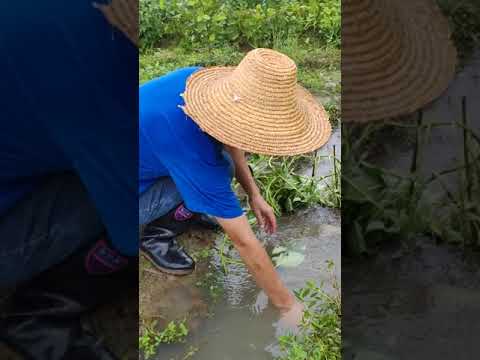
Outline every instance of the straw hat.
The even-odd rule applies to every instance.
[[[294,155],[313,151],[327,142],[331,133],[331,128],[326,111],[307,90],[297,84],[297,69],[295,63],[287,56],[269,49],[256,49],[249,52],[237,67],[216,67],[199,70],[188,78],[184,96],[185,102],[184,111],[199,125],[201,129],[222,143],[236,147],[248,152],[271,155]]]
[[[136,45],[138,45],[138,13],[139,9],[138,6],[139,0],[111,0],[109,4],[93,3],[94,7],[98,8],[103,14],[109,23],[124,33],[125,36]]]
[[[427,104],[442,94],[454,76],[456,65],[456,51],[450,39],[448,23],[433,0],[345,0],[342,9],[342,121],[364,122],[398,116],[411,113]]]

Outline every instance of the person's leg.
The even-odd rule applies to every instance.
[[[53,176],[29,196],[21,201],[1,219],[0,235],[6,243],[0,243],[3,255],[0,262],[1,285],[15,285],[16,289],[3,305],[0,314],[0,340],[5,342],[28,359],[42,360],[51,359],[90,359],[113,360],[114,356],[91,334],[81,329],[80,316],[101,304],[119,298],[129,286],[138,286],[138,264],[136,258],[132,261],[120,255],[110,247],[104,233],[104,228],[91,201],[89,196],[78,177],[70,173]]]
[[[194,213],[187,209],[171,177],[162,177],[144,193],[140,197],[139,202],[140,244],[141,252],[160,271],[176,275],[183,275],[191,273],[195,267],[195,262],[177,243],[175,237],[192,226],[198,226],[214,230],[218,228],[218,223],[209,215]],[[234,177],[234,164],[228,152],[223,152],[223,156],[228,160],[231,176]]]
[[[49,177],[45,182],[0,218],[0,287],[8,287],[30,279],[35,275],[61,262],[80,248],[97,240],[104,230],[102,223],[84,187],[78,177],[70,173],[66,173]]]
[[[162,177],[145,192],[139,196],[139,214],[140,234],[141,238],[140,245],[141,253],[155,266],[163,272],[177,275],[181,275],[190,273],[195,269],[195,264],[193,260],[177,243],[175,238],[177,233],[173,231],[174,219],[169,215],[176,212],[176,210],[183,206],[183,201],[171,177]],[[167,223],[163,226],[158,224],[158,221]]]
[[[165,215],[183,202],[182,198],[175,185],[171,177],[162,177],[148,189],[139,197],[139,222],[141,225],[145,225]]]

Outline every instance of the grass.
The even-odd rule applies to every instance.
[[[331,107],[339,108],[340,90],[340,51],[332,47],[321,48],[299,44],[292,40],[277,44],[276,49],[288,55],[298,64],[298,78],[300,83],[317,95],[329,100],[325,105]],[[140,84],[179,68],[191,66],[200,66],[204,67],[215,66],[236,66],[244,56],[246,52],[230,46],[225,46],[221,48],[201,49],[193,51],[177,47],[161,48],[144,50],[140,57],[140,73],[139,78]]]

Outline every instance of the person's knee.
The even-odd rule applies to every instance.
[[[98,239],[105,230],[103,224],[91,199],[81,181],[75,174],[67,173],[51,176],[33,192],[31,196],[21,201],[14,209],[3,216],[0,225],[0,234],[4,241],[0,242],[0,285],[6,286],[26,280],[55,264],[60,262],[80,248]]]
[[[146,190],[144,193],[140,195],[139,202],[139,224],[146,224],[166,214],[177,206],[183,202],[183,200],[172,178],[170,177],[162,177]]]

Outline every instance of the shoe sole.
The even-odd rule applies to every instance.
[[[141,250],[140,251],[141,255],[149,261],[159,272],[164,273],[170,275],[178,276],[182,276],[189,275],[193,273],[195,269],[189,270],[173,270],[165,268],[156,264],[150,256],[145,252]]]

